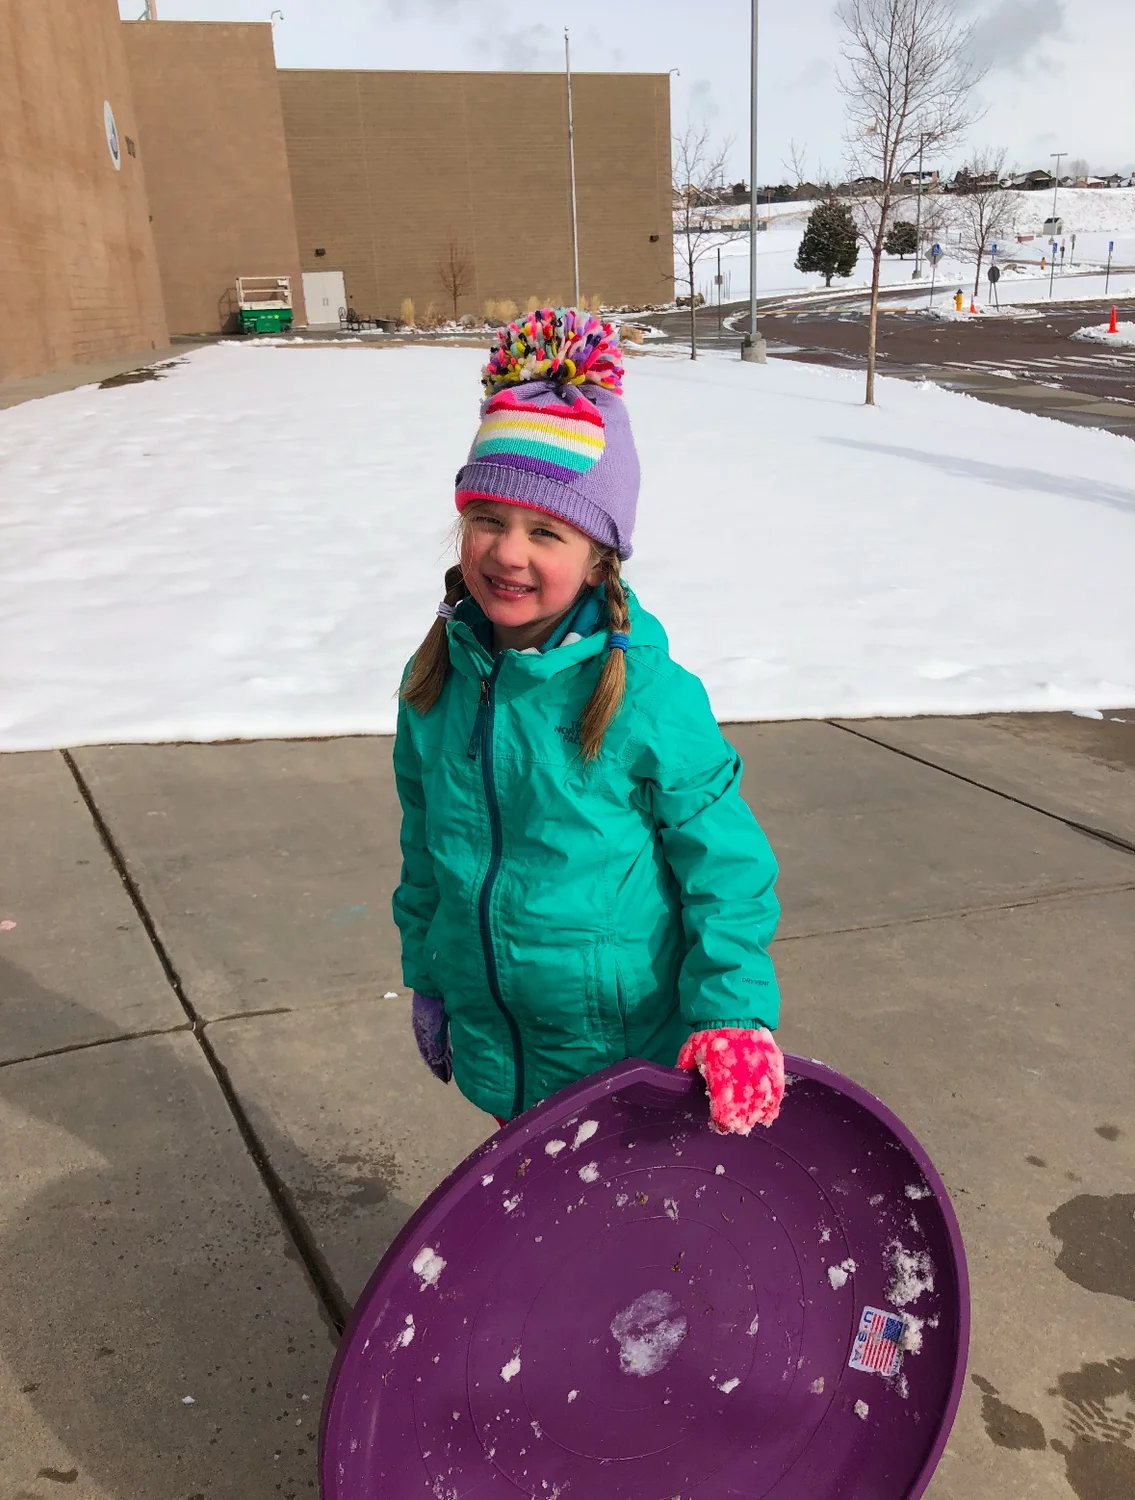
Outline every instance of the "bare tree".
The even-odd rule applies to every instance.
[[[836,13],[844,31],[838,82],[847,102],[846,140],[849,174],[857,197],[859,231],[872,256],[865,404],[874,404],[879,286],[883,249],[902,173],[910,170],[927,150],[940,150],[959,138],[968,123],[967,100],[978,75],[972,57],[973,26],[960,23],[953,0],[841,0]]]
[[[802,146],[798,146],[794,138],[789,141],[789,151],[787,160],[782,159],[782,165],[794,187],[799,188],[807,181],[806,164],[807,142]]]
[[[688,124],[683,134],[674,138],[672,172],[676,256],[682,268],[675,278],[688,289],[690,318],[690,358],[697,360],[697,302],[696,267],[705,255],[718,246],[742,238],[743,231],[724,230],[706,213],[719,201],[724,182],[724,169],[731,142],[717,144],[712,141],[708,127]],[[755,212],[755,186],[750,183],[750,215]]]
[[[438,259],[437,268],[438,279],[452,306],[454,323],[459,320],[458,301],[472,289],[474,282],[474,267],[472,258],[467,249],[451,236]]]
[[[1086,179],[1090,174],[1090,164],[1086,158],[1072,158],[1068,164],[1068,172],[1074,183],[1082,179]]]
[[[983,261],[993,240],[1013,232],[1016,224],[1020,194],[1001,186],[1006,154],[1004,149],[985,148],[974,153],[961,169],[955,180],[954,214],[962,245],[977,257],[973,296],[978,296]]]

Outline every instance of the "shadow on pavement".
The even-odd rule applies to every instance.
[[[0,1490],[30,1497],[68,1485],[72,1496],[111,1495],[117,1500],[286,1500],[315,1492],[318,1408],[337,1337],[316,1301],[196,1040],[185,1030],[107,1044],[0,1067],[0,1116],[5,1143],[0,1210],[0,1283],[7,1291],[0,1354],[16,1389],[0,1461]],[[0,998],[16,1006],[75,1008],[73,1001],[37,986],[24,971],[0,961]],[[360,1181],[322,1163],[307,1168],[348,1213],[359,1211]],[[295,1143],[269,1139],[264,1149],[295,1162]]]

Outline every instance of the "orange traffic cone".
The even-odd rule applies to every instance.
[[[977,309],[973,298],[971,295],[969,310],[970,314],[977,314]]]
[[[1108,332],[1111,334],[1118,334],[1117,315],[1117,311],[1116,306],[1112,305],[1110,321]]]

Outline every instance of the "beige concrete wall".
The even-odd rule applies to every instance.
[[[238,275],[290,275],[297,324],[304,321],[297,241],[270,24],[168,21],[122,23],[146,169],[154,235],[170,331],[196,334],[232,327],[234,282]]]
[[[565,84],[562,75],[281,70],[279,78],[302,268],[343,270],[349,299],[362,315],[397,315],[403,298],[413,299],[419,319],[431,301],[441,310],[449,302],[437,265],[450,241],[470,260],[470,277],[457,310],[480,312],[486,300],[565,302],[573,295]],[[574,79],[581,292],[613,303],[664,301],[673,295],[670,178],[669,76],[579,74]]]
[[[153,241],[148,218],[142,162],[116,0],[4,0],[0,5],[0,381],[44,373],[77,363],[166,344],[167,335]],[[120,167],[115,169],[104,122],[104,101],[111,105],[119,139]]]

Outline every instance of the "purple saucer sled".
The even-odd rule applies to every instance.
[[[788,1057],[789,1087],[778,1122],[745,1138],[711,1133],[704,1085],[697,1076],[632,1061],[596,1074],[525,1114],[471,1155],[423,1205],[388,1251],[354,1309],[331,1374],[323,1412],[319,1470],[323,1500],[728,1500],[914,1500],[923,1494],[943,1450],[961,1395],[969,1328],[968,1280],[960,1231],[943,1183],[914,1137],[876,1097],[822,1064]]]

